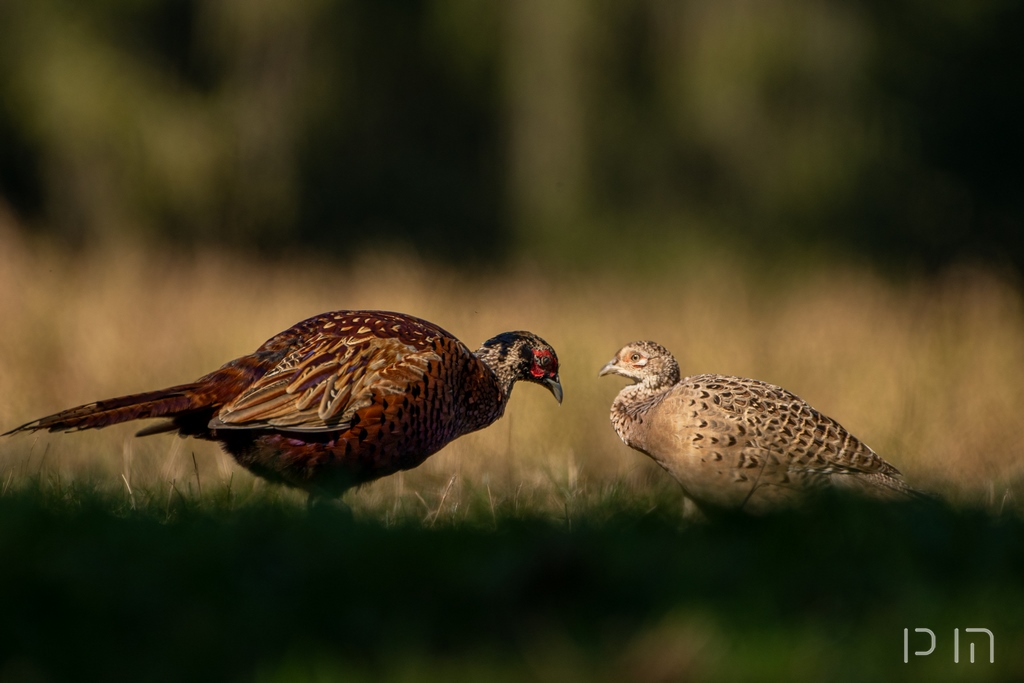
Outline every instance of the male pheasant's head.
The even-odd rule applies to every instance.
[[[515,381],[526,381],[544,385],[553,395],[560,404],[563,394],[559,379],[559,365],[557,356],[553,348],[537,335],[526,331],[515,331],[502,333],[486,341],[475,355],[488,365],[508,392]]]
[[[652,341],[637,341],[626,345],[600,370],[599,375],[617,374],[655,389],[671,386],[677,383],[680,378],[679,366],[672,354],[662,346]]]

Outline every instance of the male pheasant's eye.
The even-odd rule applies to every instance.
[[[541,356],[539,360],[539,364],[543,367],[546,367],[550,365],[551,359],[549,356]]]

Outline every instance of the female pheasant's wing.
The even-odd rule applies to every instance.
[[[694,448],[706,449],[733,465],[735,480],[752,482],[756,488],[771,485],[789,488],[814,488],[824,484],[912,495],[912,488],[904,482],[898,470],[833,419],[817,411],[797,396],[778,386],[750,379],[712,375],[705,375],[685,379],[681,386],[679,399],[687,399],[684,413],[688,419],[688,434]]]
[[[276,429],[284,431],[311,432],[335,431],[350,426],[356,412],[391,394],[403,394],[426,381],[428,375],[441,365],[443,360],[434,341],[447,333],[434,327],[412,330],[379,324],[390,320],[366,319],[367,324],[322,326],[285,356],[279,363],[222,408],[210,423],[210,429]]]

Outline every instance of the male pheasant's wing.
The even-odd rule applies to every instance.
[[[436,340],[450,336],[441,329],[417,319],[395,314],[356,312],[360,314],[332,314],[300,323],[302,339],[280,362],[219,411],[210,424],[211,429],[274,429],[299,432],[319,432],[345,429],[358,411],[391,394],[403,394],[419,384],[443,362]]]

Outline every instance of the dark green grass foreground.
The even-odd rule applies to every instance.
[[[0,496],[0,680],[246,681],[439,680],[663,681],[684,679],[734,681],[1024,680],[1024,522],[932,506],[883,506],[829,499],[808,510],[760,519],[723,519],[695,525],[681,520],[676,498],[639,502],[626,496],[604,495],[567,509],[565,518],[544,518],[507,505],[480,505],[431,525],[410,516],[385,521],[318,511],[311,514],[270,494],[238,504],[225,494],[169,508],[155,501],[130,510],[122,497],[43,485]],[[911,628],[911,650],[927,648],[927,635],[912,633],[915,627],[931,628],[939,640],[934,654],[903,663],[903,628]],[[996,662],[988,664],[987,644],[977,639],[975,664],[969,664],[968,627],[986,627],[996,634]],[[961,628],[960,664],[953,663],[953,628]]]

